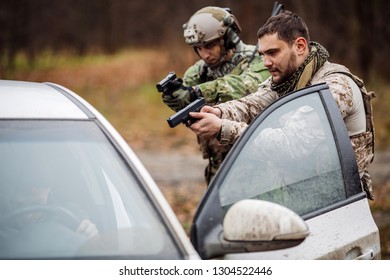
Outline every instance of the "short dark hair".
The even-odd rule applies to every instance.
[[[259,29],[257,35],[259,39],[265,35],[271,35],[277,33],[279,38],[289,44],[291,44],[296,38],[301,37],[305,38],[309,43],[310,37],[308,28],[302,18],[290,11],[287,10],[279,14],[271,17],[270,17],[264,25]]]

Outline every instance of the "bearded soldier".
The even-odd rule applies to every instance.
[[[244,44],[238,35],[241,31],[241,27],[233,14],[227,9],[209,6],[201,9],[195,13],[183,27],[185,42],[192,47],[200,59],[186,71],[183,77],[183,85],[189,89],[180,88],[172,92],[165,92],[162,96],[164,103],[175,111],[179,111],[197,98],[203,96],[208,104],[213,105],[242,97],[257,90],[260,83],[267,79],[270,75],[261,58],[258,54],[255,46]],[[221,144],[215,139],[198,139],[204,158],[210,160],[205,172],[206,180],[208,184],[227,154],[232,145],[228,144]]]
[[[288,10],[278,15],[271,17],[264,26],[259,29],[258,33],[259,53],[263,55],[264,64],[269,70],[272,76],[259,86],[257,92],[240,99],[220,104],[214,107],[207,106],[203,107],[200,113],[191,113],[191,116],[199,120],[189,127],[200,137],[206,139],[218,139],[221,144],[233,144],[248,125],[264,108],[277,99],[294,91],[311,85],[323,83],[327,84],[336,102],[345,123],[355,154],[361,180],[362,188],[366,191],[368,198],[373,199],[371,179],[367,169],[374,156],[374,134],[372,108],[370,100],[374,96],[372,92],[367,92],[362,80],[354,75],[344,66],[329,62],[327,50],[318,43],[310,41],[308,28],[300,17]]]

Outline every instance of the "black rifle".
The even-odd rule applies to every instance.
[[[190,112],[199,112],[201,109],[206,103],[204,97],[200,97],[193,102],[188,105],[184,108],[177,112],[166,120],[171,128],[172,128],[182,123],[186,125],[187,126],[189,126],[198,120],[194,118],[189,115]]]
[[[275,16],[279,14],[284,11],[284,5],[282,4],[280,4],[276,1],[274,4],[274,8],[273,6],[271,16]]]
[[[272,16],[278,15],[280,13],[284,11],[284,6],[283,4],[279,4],[276,0],[274,3],[273,9],[271,15]]]

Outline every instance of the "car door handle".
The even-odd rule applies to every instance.
[[[371,250],[355,258],[355,260],[372,260],[374,256],[374,254],[373,250]]]

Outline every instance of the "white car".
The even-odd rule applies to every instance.
[[[0,80],[0,259],[234,259],[380,259],[379,232],[371,214],[367,199],[361,188],[353,153],[345,127],[326,86],[321,85],[295,93],[276,102],[261,114],[236,144],[205,194],[195,216],[189,239],[153,179],[125,141],[100,113],[75,93],[57,84]],[[295,111],[316,121],[313,133],[301,134],[295,142],[311,140],[314,134],[316,147],[309,148],[311,155],[306,152],[292,156],[280,146],[270,154],[274,144],[283,140],[284,132],[291,136],[298,133],[286,129],[286,116]]]

